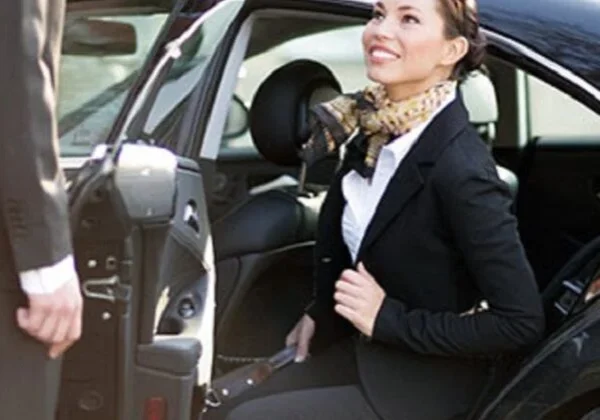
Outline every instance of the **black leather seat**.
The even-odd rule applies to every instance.
[[[268,189],[252,196],[224,217],[217,221],[212,228],[217,264],[217,347],[229,333],[236,310],[247,296],[249,290],[272,268],[300,249],[304,250],[309,262],[314,244],[318,214],[325,193],[311,193],[294,186]],[[311,106],[339,95],[342,87],[329,69],[318,63],[306,60],[299,60],[290,63],[273,72],[260,86],[253,101],[250,112],[251,133],[256,147],[267,160],[281,166],[301,168],[301,162],[298,156],[298,146],[303,142],[308,131],[308,111]]]

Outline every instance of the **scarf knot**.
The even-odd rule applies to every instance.
[[[381,149],[391,141],[402,136],[429,119],[444,102],[448,100],[456,89],[456,82],[446,81],[438,84],[424,92],[401,101],[390,101],[383,85],[370,86],[363,90],[352,94],[341,95],[328,102],[317,105],[310,110],[313,118],[312,133],[300,152],[302,159],[309,165],[323,158],[340,147],[358,130],[357,134],[349,144],[353,169],[365,177],[372,177]]]

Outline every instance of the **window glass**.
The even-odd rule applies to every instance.
[[[61,157],[87,156],[96,144],[103,142],[116,118],[125,99],[151,49],[160,29],[167,18],[167,13],[147,10],[124,11],[120,10],[109,12],[104,8],[103,15],[82,12],[67,14],[65,23],[63,49],[60,66],[58,110]]]
[[[144,110],[147,106],[142,107],[141,114],[135,117],[131,127],[142,126],[143,134],[158,144],[175,149],[179,125],[191,98],[192,93],[203,77],[213,56],[217,51],[220,43],[243,4],[241,0],[227,0],[222,2],[204,16],[185,37],[179,56],[165,69],[165,73],[157,83],[156,95],[146,114]]]
[[[362,49],[361,37],[364,25],[357,25],[326,31],[308,36],[300,37],[282,44],[264,53],[246,60],[239,74],[239,79],[236,89],[236,94],[246,106],[250,106],[255,93],[264,79],[275,70],[289,62],[299,59],[310,59],[321,63],[329,67],[339,80],[343,90],[347,92],[355,91],[363,88],[370,82],[366,76]],[[223,152],[238,148],[246,149],[254,147],[248,130],[235,138],[228,138],[221,143]]]
[[[529,138],[543,137],[543,143],[564,143],[569,140],[576,142],[591,142],[600,143],[600,116],[569,96],[565,93],[530,75],[526,75],[526,81],[528,101],[529,133]]]

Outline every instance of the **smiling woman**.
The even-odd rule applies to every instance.
[[[375,84],[312,107],[312,134],[300,153],[309,166],[345,145],[344,159],[331,184],[321,211],[315,253],[315,297],[287,338],[287,345],[297,345],[297,362],[306,360],[310,349],[314,357],[285,370],[207,418],[256,419],[311,418],[445,420],[465,418],[485,386],[489,369],[496,357],[520,351],[538,342],[544,331],[544,319],[540,297],[518,233],[509,189],[499,178],[489,150],[469,121],[467,111],[457,88],[467,74],[481,67],[486,42],[479,28],[476,6],[471,0],[380,0],[375,4],[372,18],[364,29],[362,40],[367,75]],[[323,350],[311,346],[313,336],[330,341]],[[331,337],[344,337],[332,344]]]
[[[402,99],[423,91],[441,80],[462,78],[482,65],[486,45],[483,33],[478,30],[478,23],[475,8],[467,6],[464,2],[451,0],[440,0],[436,8],[420,6],[417,4],[399,4],[393,0],[383,0],[376,3],[373,14],[373,18],[366,26],[363,37],[363,41],[367,64],[367,73],[371,79],[386,86],[391,99],[395,100]]]

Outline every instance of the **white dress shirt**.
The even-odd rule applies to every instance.
[[[418,140],[426,128],[439,113],[455,99],[456,95],[453,93],[432,115],[428,120],[402,136],[387,144],[382,149],[376,164],[374,174],[371,180],[364,178],[354,170],[350,171],[342,180],[342,189],[346,202],[342,217],[342,230],[343,238],[350,252],[353,262],[357,263],[356,259],[362,241],[373,216],[390,180],[411,148]]]
[[[52,293],[77,276],[74,259],[72,255],[68,255],[64,259],[53,265],[30,270],[19,273],[21,288],[28,294],[50,294]]]

